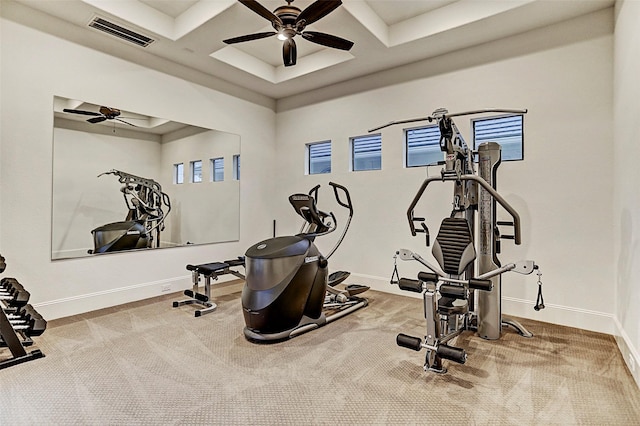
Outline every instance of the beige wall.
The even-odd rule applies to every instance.
[[[278,212],[279,234],[294,231],[293,212],[286,204],[286,194],[306,190],[316,184],[334,180],[348,187],[352,194],[355,212],[351,230],[331,263],[333,269],[347,269],[355,275],[354,282],[368,282],[377,290],[394,291],[388,282],[393,268],[393,253],[400,248],[409,248],[430,258],[430,248],[424,247],[424,237],[412,238],[406,220],[406,210],[426,174],[437,175],[441,167],[407,169],[403,167],[403,126],[382,129],[382,171],[349,172],[349,137],[365,134],[368,129],[390,121],[425,116],[441,106],[453,112],[494,107],[529,109],[525,119],[525,161],[503,163],[498,172],[498,190],[521,215],[523,244],[517,247],[505,240],[501,257],[503,263],[532,258],[542,267],[546,310],[538,312],[533,310],[537,288],[535,276],[505,275],[503,281],[504,313],[611,333],[614,331],[614,294],[612,254],[613,151],[612,146],[612,11],[587,16],[569,24],[579,32],[596,34],[595,28],[608,28],[607,33],[562,43],[568,27],[563,24],[420,63],[426,74],[442,60],[460,64],[484,51],[511,51],[520,46],[524,54],[457,69],[433,76],[284,111],[278,114],[277,132],[279,167],[277,176],[282,198]],[[418,210],[434,234],[441,220],[451,212],[451,187],[433,185],[433,189]],[[304,176],[305,143],[331,139],[333,162],[331,175]],[[409,277],[417,272],[417,264],[401,263],[401,273]],[[469,118],[461,118],[455,121],[469,140]],[[319,245],[326,251],[332,242],[320,240]],[[538,45],[539,40],[550,41],[551,49]],[[327,193],[321,197],[320,206],[332,197]]]
[[[174,292],[190,285],[190,276],[184,265],[222,260],[241,255],[253,242],[271,235],[271,201],[273,164],[275,157],[275,113],[270,109],[65,41],[3,18],[0,22],[1,37],[0,114],[0,252],[6,257],[8,265],[5,275],[17,277],[30,292],[32,301],[48,320],[156,295],[168,284]],[[123,253],[73,260],[51,261],[51,199],[52,181],[53,99],[55,95],[106,105],[115,105],[124,110],[134,111],[206,128],[216,129],[239,135],[242,143],[242,179],[240,183],[240,242],[175,248],[134,253]]]

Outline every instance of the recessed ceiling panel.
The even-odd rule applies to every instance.
[[[195,4],[198,3],[198,0],[139,0],[140,2],[145,4],[155,9],[160,12],[173,18],[176,18]]]
[[[389,26],[393,25],[397,23],[434,10],[458,1],[459,0],[396,0],[392,1],[386,0],[367,0],[366,2],[377,15]]]

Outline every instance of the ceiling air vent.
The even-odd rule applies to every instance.
[[[89,24],[88,26],[119,38],[130,43],[143,47],[147,46],[154,41],[153,39],[141,34],[99,17],[95,17]]]

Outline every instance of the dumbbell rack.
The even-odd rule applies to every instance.
[[[33,345],[32,336],[40,336],[46,328],[46,322],[28,302],[30,295],[15,278],[3,278],[0,282],[0,348],[7,347],[11,353],[11,357],[7,359],[0,359],[0,370],[5,368],[36,359],[44,357],[43,353],[38,349],[28,352],[24,348]],[[4,258],[0,254],[0,273],[5,270]]]

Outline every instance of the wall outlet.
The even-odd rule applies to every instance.
[[[171,284],[165,284],[161,286],[161,292],[167,292],[171,291]]]
[[[632,373],[635,373],[635,360],[632,354],[629,352],[628,354],[629,366]]]

